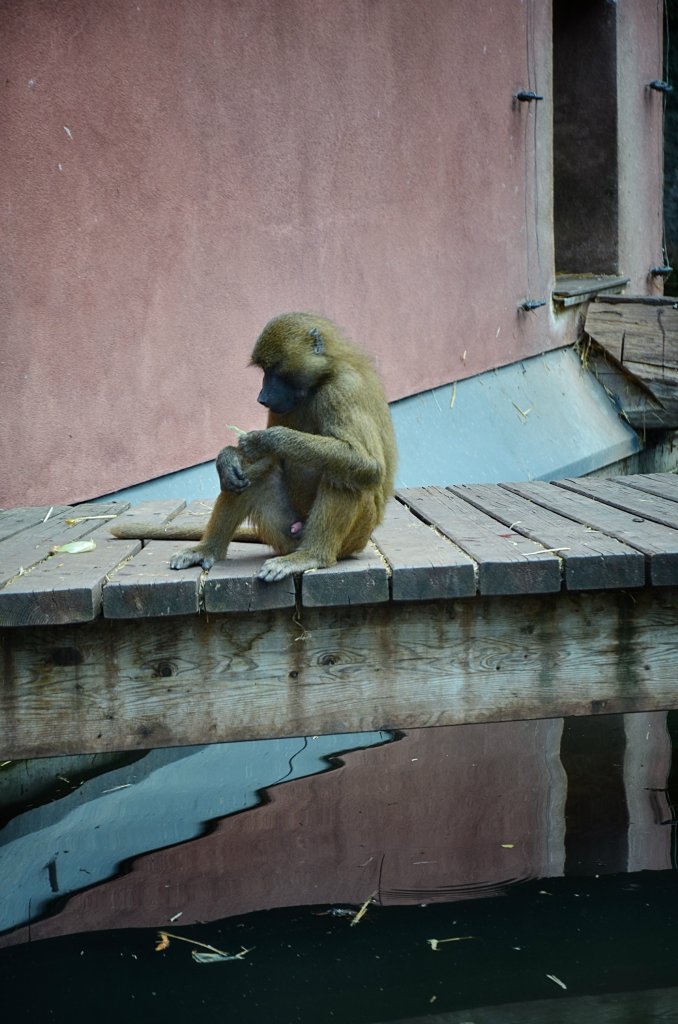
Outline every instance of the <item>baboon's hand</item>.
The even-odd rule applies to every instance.
[[[224,448],[219,454],[216,461],[216,467],[220,481],[221,489],[226,492],[237,494],[241,493],[250,486],[250,481],[243,470],[241,462],[236,448],[230,446]]]
[[[250,431],[239,438],[239,449],[247,460],[253,462],[270,454],[279,452],[280,446],[280,435],[284,434],[285,428],[273,427],[267,429]]]

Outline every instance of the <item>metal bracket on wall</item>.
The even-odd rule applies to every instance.
[[[514,94],[514,99],[523,102],[527,102],[540,101],[544,99],[544,97],[531,90],[522,90]]]

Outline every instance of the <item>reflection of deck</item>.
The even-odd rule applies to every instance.
[[[617,479],[413,489],[402,492],[366,552],[333,568],[306,574],[296,583],[263,584],[252,577],[267,552],[258,545],[233,545],[232,557],[205,575],[196,569],[172,573],[166,563],[177,542],[116,541],[108,535],[109,520],[83,517],[116,514],[127,506],[94,505],[52,509],[13,510],[0,514],[0,619],[4,666],[0,694],[0,751],[9,758],[239,739],[678,707],[674,656],[678,639],[678,476],[654,474]],[[162,501],[123,513],[196,521],[207,509]],[[81,553],[50,553],[54,546],[78,539],[92,539],[97,546]]]

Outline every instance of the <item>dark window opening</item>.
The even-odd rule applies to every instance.
[[[608,0],[553,0],[553,143],[554,165],[554,236],[556,273],[561,274],[615,274],[618,270],[618,209],[616,5]]]

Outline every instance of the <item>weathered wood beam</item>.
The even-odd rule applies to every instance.
[[[487,597],[407,604],[394,603],[328,608],[283,609],[237,614],[123,621],[101,619],[79,625],[5,629],[0,634],[4,670],[0,684],[0,755],[8,759],[284,736],[523,719],[582,714],[659,710],[676,706],[675,652],[678,644],[678,587],[655,587],[630,590]]]

